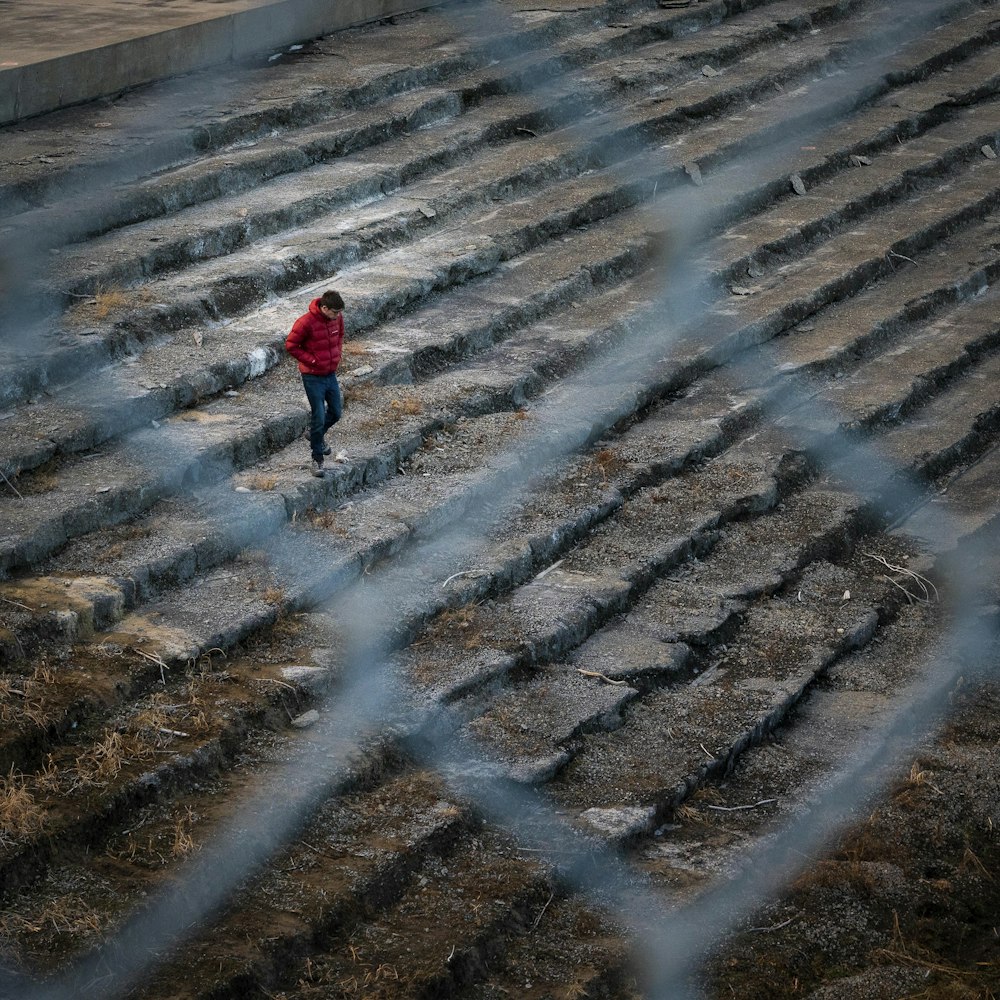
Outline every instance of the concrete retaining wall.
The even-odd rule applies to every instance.
[[[294,43],[354,25],[434,5],[426,0],[280,0],[260,3],[242,10],[156,30],[157,13],[137,10],[138,24],[147,26],[145,34],[137,24],[135,36],[32,61],[30,50],[21,65],[10,65],[18,52],[0,52],[0,125],[118,92],[127,88],[224,63],[235,62]],[[58,21],[74,15],[68,4],[53,20],[43,9],[38,14],[39,30],[49,39],[58,33]]]

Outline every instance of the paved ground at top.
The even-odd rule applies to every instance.
[[[0,124],[113,93],[133,86],[211,65],[250,57],[269,49],[428,4],[403,0],[347,0],[335,3],[324,0],[59,0],[6,0],[2,5],[2,31],[0,35]]]

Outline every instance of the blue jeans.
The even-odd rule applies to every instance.
[[[311,411],[310,436],[310,448],[313,460],[322,461],[325,447],[324,438],[325,432],[342,417],[342,396],[335,373],[322,376],[318,375],[302,374],[302,379]]]

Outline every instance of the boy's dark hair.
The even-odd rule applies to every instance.
[[[342,310],[344,307],[344,302],[340,293],[334,290],[327,290],[320,296],[320,305],[328,309],[335,310]]]

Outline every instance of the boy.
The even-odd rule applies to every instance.
[[[342,416],[342,396],[336,377],[336,372],[341,358],[344,333],[343,311],[344,302],[338,291],[328,290],[310,303],[308,311],[296,320],[285,342],[287,352],[297,360],[311,412],[310,441],[313,476],[323,477],[324,457],[333,450],[325,444],[325,433]]]

